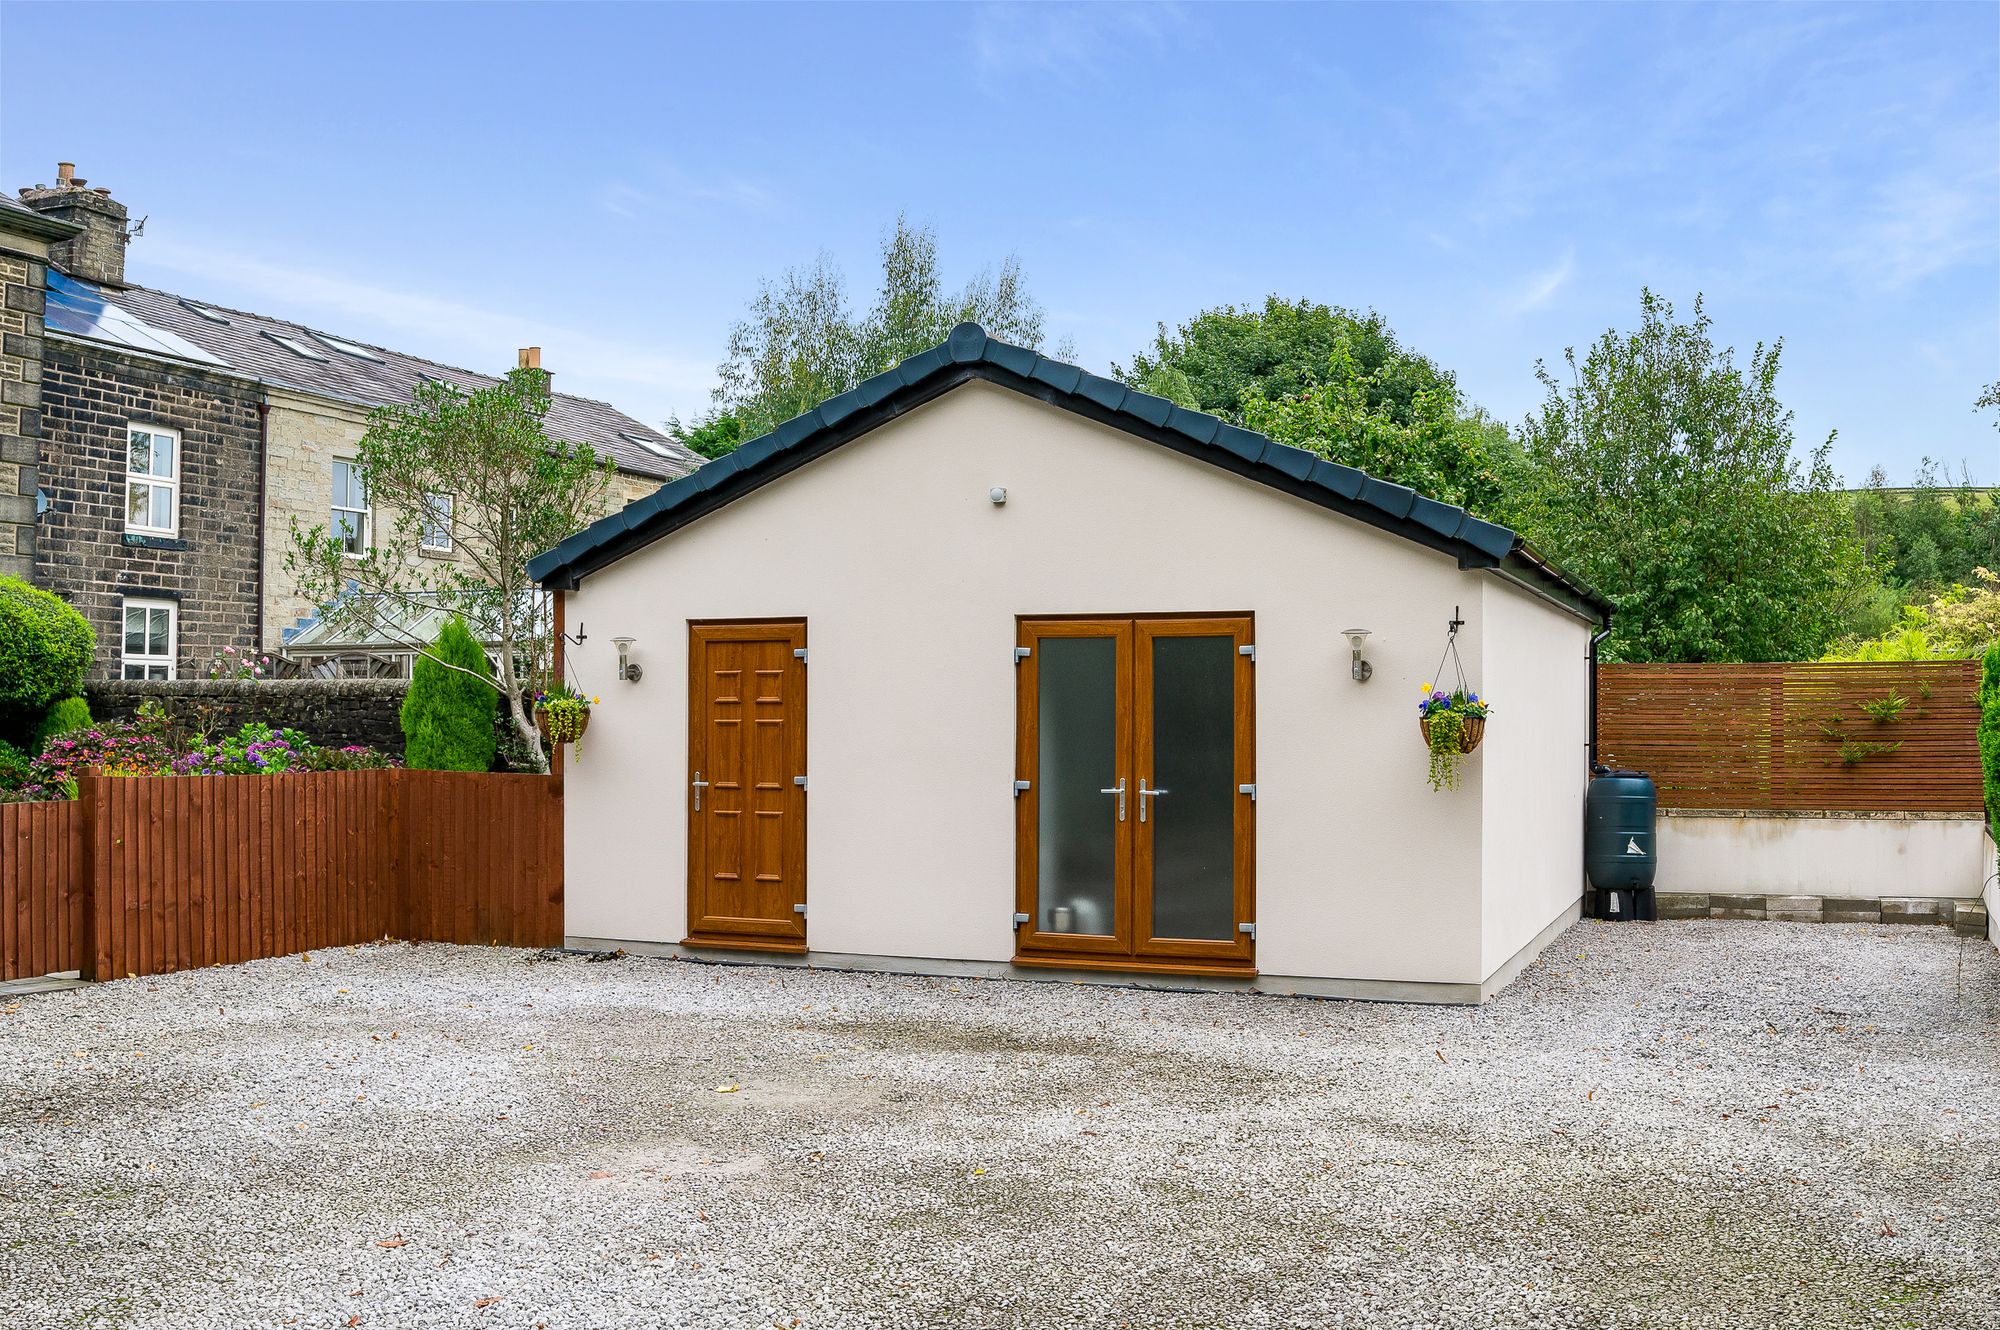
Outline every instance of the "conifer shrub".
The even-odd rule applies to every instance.
[[[410,686],[399,714],[405,738],[405,762],[410,769],[473,771],[489,771],[496,751],[494,716],[498,695],[486,653],[459,617],[446,622],[433,644],[416,657]]]

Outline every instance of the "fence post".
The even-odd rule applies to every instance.
[[[112,951],[113,934],[111,915],[114,904],[110,887],[110,852],[108,844],[101,843],[110,833],[102,808],[105,778],[97,767],[83,768],[78,777],[78,811],[81,822],[82,852],[78,870],[85,899],[84,918],[84,943],[81,949],[81,977],[92,982],[117,978]]]
[[[386,807],[385,830],[387,893],[388,907],[386,924],[388,932],[397,939],[409,941],[409,889],[403,842],[404,821],[405,773],[402,769],[389,769],[384,787]]]

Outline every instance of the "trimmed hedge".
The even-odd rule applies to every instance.
[[[17,742],[29,738],[50,707],[60,700],[80,694],[86,672],[95,654],[95,636],[86,619],[64,601],[17,578],[0,577],[0,736]]]
[[[89,729],[94,723],[87,700],[82,696],[63,698],[51,706],[35,730],[33,750],[38,753],[50,739],[70,732]]]

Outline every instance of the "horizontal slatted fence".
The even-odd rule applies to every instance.
[[[1598,681],[1598,736],[1601,762],[1651,774],[1664,808],[1823,811],[1976,812],[1984,806],[1976,737],[1978,661],[1926,663],[1645,664],[1600,666]],[[1904,700],[1894,719],[1878,719],[1863,707],[1895,696]]]
[[[0,806],[0,959],[6,979],[73,970],[101,978],[162,973],[397,936],[411,940],[539,946],[563,940],[560,782],[542,776],[364,770],[249,777],[83,777],[76,802]]]

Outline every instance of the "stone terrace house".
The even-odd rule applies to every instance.
[[[64,597],[91,620],[100,644],[97,676],[156,678],[199,674],[223,646],[279,651],[314,615],[283,570],[292,524],[346,529],[359,550],[396,515],[373,508],[353,463],[370,408],[405,403],[425,378],[469,389],[496,382],[490,377],[284,321],[126,282],[127,209],[102,190],[89,189],[65,163],[54,187],[26,189],[0,209],[0,278],[6,284],[4,360],[0,369],[0,571],[15,571]],[[612,510],[699,466],[701,459],[668,437],[603,403],[557,393],[545,422],[552,437],[588,445],[618,467],[608,504]],[[423,557],[455,558],[446,538]],[[520,363],[539,365],[539,349],[527,348]]]

